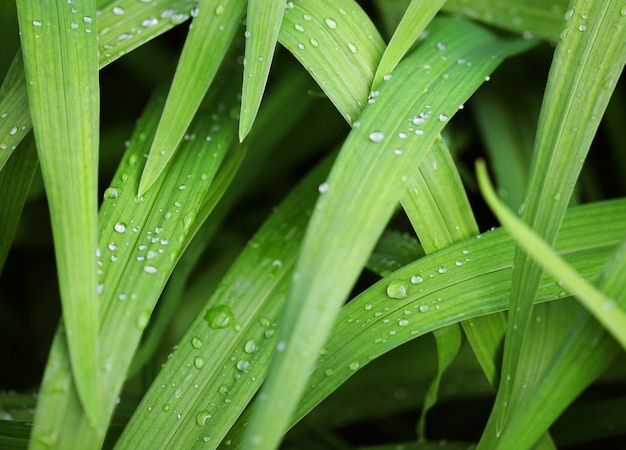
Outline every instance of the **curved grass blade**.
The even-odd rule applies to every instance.
[[[442,327],[470,319],[507,310],[514,256],[514,242],[503,229],[496,229],[450,246],[407,265],[374,284],[342,307],[331,333],[307,382],[307,389],[290,421],[292,425],[296,423],[361,368],[373,360],[406,342]],[[608,256],[623,239],[626,222],[626,200],[620,199],[573,208],[568,212],[554,247],[586,280],[596,278]],[[536,302],[545,302],[563,299],[563,289],[552,277],[545,275],[542,279]],[[226,437],[222,448],[246,448],[241,440],[249,425],[249,415],[244,414]],[[405,298],[392,298],[387,293],[397,291],[400,285],[404,286]],[[589,222],[596,224],[598,233],[588,234],[587,227]],[[463,261],[462,266],[457,266],[456,261]]]
[[[100,383],[97,390],[102,406],[102,421],[97,429],[90,428],[77,404],[72,380],[68,377],[66,348],[63,336],[57,332],[37,407],[32,446],[53,446],[67,448],[77,441],[85,448],[99,448],[132,358],[164,285],[194,231],[198,213],[211,191],[213,179],[225,155],[236,142],[237,121],[230,114],[239,107],[236,92],[228,89],[210,97],[190,129],[189,139],[184,141],[183,149],[145,197],[136,197],[142,166],[139,162],[148,149],[162,111],[163,98],[156,99],[147,107],[145,115],[136,128],[127,151],[110,186],[106,191],[100,212],[99,290],[102,307],[99,321],[101,346],[98,364]]]
[[[392,71],[419,37],[426,27],[441,8],[445,0],[426,1],[422,0],[412,0],[396,29],[380,61],[373,79],[372,86],[372,90],[375,91],[385,77],[389,77]]]
[[[528,42],[501,40],[488,31],[459,19],[441,19],[432,31],[428,40],[396,69],[394,77],[381,87],[380,94],[368,105],[359,119],[360,125],[350,133],[336,161],[309,225],[295,273],[279,334],[277,349],[268,378],[257,400],[244,444],[245,448],[276,448],[305,385],[306,378],[330,330],[340,304],[344,301],[388,220],[404,188],[406,179],[416,167],[407,162],[418,163],[423,155],[447,121],[504,57],[528,48]],[[472,61],[471,67],[456,63],[460,59]],[[337,261],[341,261],[341,270],[337,269]]]
[[[245,56],[239,132],[239,138],[242,142],[250,131],[258,112],[266,85],[286,5],[286,0],[248,0],[247,7]]]
[[[551,66],[541,111],[528,187],[522,207],[524,220],[539,237],[549,245],[553,242],[570,199],[577,179],[597,128],[626,60],[626,47],[622,44],[626,36],[626,19],[622,6],[612,2],[576,0],[565,17],[566,23]],[[505,425],[509,401],[515,386],[520,352],[526,328],[532,315],[532,301],[542,268],[520,249],[516,257],[514,279],[503,359],[503,373],[507,374],[499,389],[493,412],[496,421],[495,434],[499,434]]]
[[[608,297],[591,285],[585,282],[582,277],[555,253],[548,244],[544,241],[503,205],[496,195],[488,179],[484,162],[478,162],[477,167],[478,179],[484,196],[491,208],[505,228],[512,234],[518,245],[524,249],[543,269],[562,282],[615,338],[626,350],[626,313],[613,299]],[[619,256],[625,259],[626,252]]]
[[[28,99],[51,218],[64,321],[67,332],[70,359],[77,390],[86,414],[94,425],[99,421],[99,400],[97,395],[98,317],[97,281],[95,251],[97,244],[97,177],[99,134],[99,90],[97,49],[95,27],[95,1],[86,1],[79,4],[59,4],[36,0],[25,0],[17,4],[25,71],[28,81]]]
[[[296,2],[285,10],[282,26],[278,37],[280,42],[296,57],[315,80],[349,124],[353,124],[360,114],[369,96],[375,69],[383,53],[384,43],[378,32],[368,16],[354,0],[339,0],[332,2],[321,0],[305,0]]]
[[[583,281],[580,274],[564,261],[520,220],[503,205],[494,192],[487,175],[485,166],[482,162],[477,165],[479,185],[489,205],[504,226],[521,246],[563,285],[576,295],[578,299],[599,322],[601,327],[586,314],[579,314],[575,324],[569,323],[560,326],[554,321],[562,321],[565,308],[550,308],[555,311],[550,315],[537,315],[542,321],[531,321],[531,328],[519,359],[526,362],[520,374],[526,389],[514,391],[511,398],[512,417],[508,420],[506,428],[493,439],[486,429],[486,439],[480,443],[490,448],[507,448],[514,443],[522,448],[530,447],[542,431],[547,429],[572,400],[607,367],[617,353],[617,348],[614,342],[608,338],[602,327],[609,331],[622,347],[626,349],[626,313],[622,310],[626,299],[626,282],[623,277],[623,272],[626,268],[626,239],[617,248],[598,281],[601,291]],[[550,347],[551,340],[554,351],[550,358],[546,357],[545,347]],[[542,348],[543,354],[541,358],[536,357],[537,348]],[[546,404],[545,398],[551,398]]]
[[[1,273],[18,225],[19,221],[38,162],[35,144],[33,139],[26,139],[22,144],[25,148],[9,159],[8,163],[0,172],[0,212],[0,273]]]
[[[197,3],[197,0],[153,0],[149,3],[132,0],[117,0],[97,15],[99,66],[103,67],[120,57],[186,20]],[[23,138],[32,127],[30,113],[28,109],[27,86],[20,52],[18,52],[0,89],[0,170]]]
[[[541,0],[510,0],[506,2],[496,2],[489,0],[447,0],[443,7],[444,11],[457,14],[461,13],[470,18],[514,32],[522,33],[525,37],[530,38],[536,37],[542,39],[556,41],[562,28],[562,19],[568,6],[569,0],[557,0],[549,2]]]
[[[240,255],[170,357],[127,426],[116,448],[121,449],[134,448],[138,439],[149,446],[164,446],[170,448],[189,448],[199,442],[210,448],[215,448],[244,409],[263,381],[267,368],[267,361],[275,344],[275,328],[284,303],[297,253],[310,211],[318,194],[317,187],[327,172],[331,161],[327,160],[303,181],[270,217]],[[151,437],[146,438],[146,430],[155,429],[165,430],[159,434],[148,433]]]
[[[232,42],[244,16],[246,2],[241,0],[226,0],[215,7],[213,0],[201,0],[194,12],[194,17],[176,71],[154,141],[150,149],[149,155],[139,186],[139,195],[143,195],[163,170],[174,154],[213,80]]]

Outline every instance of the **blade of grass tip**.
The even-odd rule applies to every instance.
[[[71,363],[77,390],[86,414],[95,426],[99,421],[99,409],[97,375],[98,341],[98,305],[96,263],[97,231],[97,181],[99,126],[99,94],[97,45],[94,19],[96,15],[95,0],[64,4],[39,0],[26,0],[18,3],[18,14],[31,114],[40,162],[50,211],[64,321],[67,333]]]
[[[548,245],[552,244],[562,221],[581,169],[602,116],[626,61],[626,46],[622,45],[626,37],[626,17],[623,7],[615,2],[574,0],[565,16],[565,25],[555,52],[542,105],[534,148],[534,155],[524,202],[521,206],[523,219]],[[516,257],[510,312],[504,346],[503,365],[504,382],[500,385],[492,414],[496,423],[494,431],[497,436],[506,421],[507,407],[515,381],[523,337],[532,313],[532,302],[542,271],[541,266],[520,249]]]
[[[161,173],[174,154],[212,82],[223,59],[229,49],[244,16],[246,2],[241,0],[226,0],[215,6],[213,0],[201,0],[192,13],[193,18],[172,83],[154,140],[152,144],[139,186],[139,195],[143,195]]]
[[[396,29],[384,53],[376,71],[372,84],[372,91],[375,91],[385,77],[390,77],[392,71],[423,32],[426,27],[441,8],[446,0],[412,0]]]
[[[518,245],[522,247],[542,268],[556,279],[560,280],[614,337],[625,350],[626,348],[626,312],[612,299],[606,296],[591,284],[584,281],[578,272],[560,257],[554,250],[503,204],[497,196],[489,179],[484,161],[477,161],[477,175],[482,194],[493,212],[498,218],[507,231],[512,235]],[[623,245],[617,259],[626,258],[626,250]]]
[[[1,273],[18,225],[22,210],[26,201],[30,186],[38,164],[35,144],[33,139],[26,138],[22,144],[25,148],[11,157],[6,165],[0,172],[0,215],[0,273]]]
[[[265,89],[286,6],[286,0],[248,0],[245,38],[246,36],[241,109],[239,131],[239,138],[242,142],[249,132],[257,115]]]
[[[486,30],[462,20],[442,18],[422,46],[398,66],[393,76],[381,89],[381,93],[367,106],[359,119],[360,125],[353,129],[345,142],[332,170],[308,227],[287,303],[274,358],[267,381],[257,400],[244,443],[245,448],[276,448],[305,385],[307,376],[330,330],[340,304],[344,301],[393,211],[408,178],[423,155],[448,120],[505,57],[527,49],[530,44],[521,40],[505,41]],[[474,63],[469,67],[456,63],[463,56]],[[424,61],[432,63],[425,68]]]

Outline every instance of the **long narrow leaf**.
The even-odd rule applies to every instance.
[[[268,78],[281,25],[286,6],[286,0],[248,0],[247,4],[246,37],[241,111],[240,118],[239,137],[242,142],[251,129],[259,109]]]
[[[29,101],[40,163],[50,210],[63,312],[73,373],[77,389],[86,413],[95,426],[99,419],[99,400],[97,395],[98,315],[97,281],[95,251],[97,244],[97,177],[99,134],[99,98],[98,65],[95,23],[95,0],[62,4],[36,0],[24,0],[17,3]]]
[[[626,61],[626,47],[622,44],[626,36],[626,16],[622,14],[623,6],[615,2],[575,0],[565,17],[566,23],[553,60],[540,116],[532,165],[525,200],[522,206],[524,219],[535,233],[549,245],[553,242],[571,197],[577,179],[603,113]],[[505,424],[510,397],[515,386],[520,351],[526,329],[532,314],[532,300],[542,272],[541,267],[520,249],[516,258],[514,279],[503,360],[504,382],[500,386],[492,415],[496,427],[485,432],[499,434]]]
[[[241,0],[228,0],[215,7],[213,0],[202,0],[194,11],[194,18],[182,52],[163,113],[149,155],[139,187],[139,195],[143,195],[162,171],[174,154],[213,80],[222,61],[227,52],[244,15],[246,2]]]
[[[296,270],[280,331],[276,354],[266,383],[257,400],[244,445],[248,448],[274,448],[278,444],[305,384],[306,378],[330,330],[339,306],[345,299],[381,232],[393,212],[394,202],[400,198],[406,179],[416,167],[407,162],[418,162],[447,121],[505,56],[527,49],[529,44],[518,41],[502,41],[489,32],[458,19],[440,20],[427,41],[398,67],[393,78],[381,87],[379,96],[366,108],[359,119],[360,125],[351,132],[335,164],[310,222]],[[473,62],[471,67],[457,63],[461,59]],[[342,261],[342,271],[336,270],[335,261]],[[445,87],[447,95],[439,95]]]

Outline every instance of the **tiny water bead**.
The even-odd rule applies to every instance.
[[[373,142],[377,143],[381,142],[384,138],[384,133],[380,131],[374,131],[369,135],[369,139]]]
[[[197,369],[201,369],[205,364],[205,360],[203,357],[199,356],[198,356],[194,358],[194,365]]]
[[[199,426],[204,427],[209,419],[211,419],[212,415],[207,411],[203,411],[199,413],[198,413],[196,417],[196,422]]]
[[[333,30],[337,28],[337,24],[335,20],[331,18],[327,18],[325,19],[325,23],[330,29],[334,29]]]
[[[251,354],[257,351],[258,350],[258,346],[257,342],[253,339],[249,339],[245,344],[244,347],[244,351],[249,354]]]
[[[202,348],[203,344],[203,343],[202,339],[196,336],[191,339],[191,343],[194,348],[198,349]]]
[[[114,230],[118,233],[125,233],[127,227],[125,223],[121,222],[119,222],[114,225]]]
[[[234,316],[231,309],[228,305],[218,305],[209,309],[206,313],[204,319],[208,324],[210,328],[215,329],[222,329],[226,328],[230,326],[234,320]]]
[[[144,268],[144,272],[151,274],[154,274],[158,272],[158,269],[154,266],[150,265],[146,265]]]

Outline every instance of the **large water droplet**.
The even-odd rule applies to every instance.
[[[202,348],[203,344],[202,340],[198,337],[197,336],[192,338],[191,343],[194,348],[198,349]]]
[[[210,328],[215,329],[221,329],[229,327],[234,320],[234,316],[229,306],[227,305],[218,305],[209,309],[206,313],[204,317]]]
[[[374,131],[376,132],[372,132],[369,136],[369,139],[373,142],[377,142],[375,143],[381,142],[384,138],[384,133],[379,131]]]
[[[408,294],[406,285],[399,281],[394,281],[389,284],[387,288],[387,295],[391,298],[398,299],[402,299],[407,298]]]
[[[244,347],[244,351],[249,354],[256,352],[258,350],[258,346],[257,342],[253,339],[249,339],[245,344]]]
[[[330,28],[332,29],[336,29],[337,28],[337,24],[336,21],[330,18],[326,18],[325,21],[326,25]]]
[[[198,369],[202,369],[200,368],[204,367],[205,363],[206,362],[204,358],[200,356],[198,356],[194,358],[194,366]]]
[[[199,426],[204,427],[209,419],[211,419],[212,415],[207,411],[203,411],[199,413],[198,413],[196,417],[196,422]]]
[[[124,233],[126,230],[126,224],[122,222],[119,222],[114,225],[114,230],[118,233]]]

